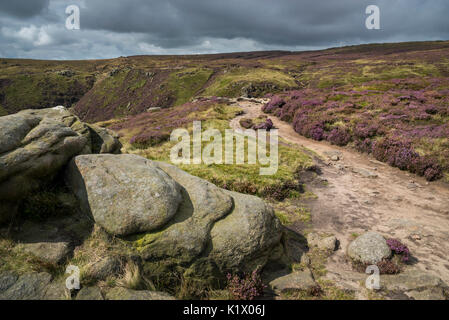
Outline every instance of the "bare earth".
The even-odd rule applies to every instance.
[[[407,245],[416,261],[416,267],[434,273],[449,284],[449,188],[442,183],[436,182],[428,183],[422,178],[377,161],[371,157],[346,148],[335,146],[323,141],[319,142],[301,136],[294,131],[290,124],[281,121],[273,116],[270,116],[280,136],[289,143],[301,145],[315,152],[319,156],[318,163],[322,171],[321,179],[325,179],[329,182],[327,187],[308,186],[319,198],[310,204],[313,229],[320,232],[326,232],[334,234],[340,242],[340,248],[329,260],[327,268],[328,272],[327,277],[341,283],[347,281],[349,286],[352,279],[345,279],[345,274],[351,273],[349,265],[344,262],[346,247],[355,234],[360,234],[369,230],[377,231],[387,237],[398,238]],[[230,122],[233,129],[241,128],[238,121],[243,117],[254,118],[263,114],[261,110],[262,104],[248,101],[241,101],[237,104],[242,107],[246,114],[235,118]],[[340,159],[336,161],[335,155]]]

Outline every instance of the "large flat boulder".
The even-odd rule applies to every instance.
[[[46,298],[46,293],[47,289],[51,282],[52,278],[51,274],[45,273],[28,273],[21,276],[13,283],[9,285],[7,289],[0,293],[0,300],[41,300]]]
[[[419,268],[410,268],[402,273],[395,275],[382,275],[380,281],[382,293],[391,298],[394,298],[398,296],[403,298],[406,297],[417,300],[445,300],[449,299],[449,286],[441,279],[435,275],[418,269]]]
[[[66,181],[78,198],[84,210],[91,213],[96,223],[104,228],[110,234],[122,236],[143,232],[153,231],[161,227],[173,218],[182,199],[179,184],[162,170],[149,164],[149,160],[135,155],[124,154],[120,155],[100,154],[102,155],[79,155],[70,162],[66,171]]]

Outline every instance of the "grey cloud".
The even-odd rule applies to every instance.
[[[4,14],[8,14],[20,18],[29,18],[37,15],[42,12],[47,8],[49,4],[49,0],[0,0],[0,12]]]
[[[8,1],[0,0],[0,56],[13,57],[60,58],[107,58],[121,55],[206,53],[261,50],[292,50],[315,49],[343,45],[376,42],[449,39],[449,1],[443,0],[292,0],[132,0],[123,1],[103,0],[20,0]],[[65,30],[65,6],[77,3],[81,9],[81,31]],[[381,30],[366,30],[365,25],[365,7],[370,4],[379,5],[381,12]]]

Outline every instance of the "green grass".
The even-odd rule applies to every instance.
[[[285,144],[280,143],[278,148],[279,156],[279,166],[277,172],[273,175],[260,175],[260,169],[261,165],[259,163],[253,164],[201,164],[179,165],[180,168],[191,174],[207,180],[219,186],[239,192],[254,194],[260,196],[264,196],[264,190],[269,187],[276,187],[286,182],[294,180],[295,171],[305,169],[313,164],[312,158],[301,147],[291,147]],[[240,110],[238,107],[225,105],[213,108],[204,111],[200,114],[191,114],[192,119],[197,117],[209,120],[202,121],[202,130],[206,130],[210,128],[218,129],[224,138],[225,129],[229,129],[229,120],[235,117]],[[141,155],[150,159],[154,160],[170,162],[170,149],[176,144],[169,141],[156,146],[143,149],[137,149],[129,145],[129,137],[125,135],[122,140],[127,152]],[[290,191],[290,197],[294,198],[299,196],[299,193],[295,191]],[[245,155],[247,154],[247,141],[245,141]],[[187,128],[192,133],[192,124]],[[203,149],[209,143],[203,142]],[[245,156],[245,163],[248,158]]]
[[[177,106],[185,103],[192,99],[196,94],[206,83],[209,78],[213,72],[211,69],[203,68],[188,68],[181,71],[172,73],[169,77],[168,82],[168,90],[173,91],[176,98],[174,105]]]
[[[13,240],[5,238],[0,238],[0,273],[7,271],[13,272],[18,275],[20,275],[31,272],[48,272],[54,275],[62,274],[62,268],[56,265],[42,261],[37,258],[30,253],[20,250],[16,246],[16,244]]]
[[[4,116],[9,114],[8,113],[0,104],[0,116]]]
[[[235,97],[241,95],[241,91],[243,87],[249,84],[255,85],[265,83],[269,83],[277,86],[279,90],[287,88],[296,87],[296,84],[293,78],[284,72],[278,71],[272,69],[239,67],[226,72],[227,73],[222,72],[209,87],[205,90],[204,95],[211,96]]]

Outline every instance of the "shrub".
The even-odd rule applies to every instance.
[[[424,109],[427,114],[433,115],[438,113],[438,108],[433,105],[429,105],[424,108],[426,109]]]
[[[379,129],[379,125],[369,125],[365,123],[360,123],[354,128],[353,135],[361,139],[370,138],[376,135]]]
[[[165,133],[157,131],[151,131],[149,132],[145,132],[132,137],[130,140],[131,145],[135,146],[133,147],[144,149],[153,146],[157,145],[168,140],[170,136],[168,133]]]
[[[372,149],[372,140],[368,138],[367,138],[363,140],[357,140],[355,143],[355,148],[360,152],[367,153],[371,153]]]
[[[435,180],[441,177],[443,169],[437,162],[437,161],[430,157],[420,155],[416,152],[413,149],[410,142],[391,139],[384,139],[375,143],[374,144],[372,150],[373,155],[377,160],[385,162],[400,169],[409,171],[425,177],[429,181]]]
[[[253,124],[253,121],[251,119],[247,118],[242,118],[239,122],[242,127],[246,129],[252,128]]]
[[[285,101],[278,96],[274,96],[262,109],[263,112],[270,113],[277,109],[281,107],[285,104]]]
[[[265,122],[263,122],[254,126],[253,128],[256,130],[260,129],[269,130],[273,128],[273,124],[272,120],[268,118],[268,119],[265,120]]]
[[[313,139],[319,141],[323,139],[324,137],[324,129],[322,124],[320,122],[319,124],[315,124],[309,131],[308,135]]]
[[[393,252],[395,254],[402,255],[402,260],[403,262],[407,262],[408,261],[410,257],[410,253],[408,247],[405,245],[400,241],[396,239],[391,238],[386,240],[387,244]]]
[[[334,128],[329,134],[328,133],[327,140],[333,144],[340,146],[344,146],[348,144],[349,143],[351,139],[351,135],[344,129],[340,127],[336,127],[338,128]]]
[[[250,274],[245,274],[241,277],[237,275],[232,276],[231,274],[227,273],[227,282],[228,280],[227,288],[233,300],[252,300],[257,297],[262,295],[264,290],[266,287],[262,282],[258,268]]]
[[[401,267],[393,261],[391,260],[384,259],[378,263],[377,264],[380,274],[397,274],[401,272]]]
[[[290,196],[292,192],[304,192],[304,189],[302,184],[297,181],[289,180],[291,181],[286,181],[281,184],[277,184],[268,186],[263,189],[262,192],[262,196],[265,197],[273,199],[278,201],[282,201]]]

